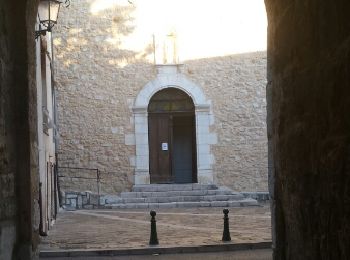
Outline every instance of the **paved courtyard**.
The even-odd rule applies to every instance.
[[[168,254],[164,255],[160,254],[146,255],[140,255],[118,256],[113,256],[83,257],[58,257],[40,258],[40,260],[233,260],[272,260],[272,249],[257,249],[255,250],[234,251],[226,252],[215,252],[178,254]]]
[[[50,231],[48,236],[43,238],[40,246],[41,250],[74,249],[116,249],[147,248],[150,234],[150,219],[149,210],[107,210],[93,210],[63,211],[59,214],[56,222]],[[205,245],[222,244],[223,220],[222,208],[176,208],[174,209],[158,209],[156,218],[157,222],[157,230],[160,246],[171,247]],[[264,205],[259,207],[230,208],[230,228],[232,243],[250,243],[271,241],[271,222],[270,209],[268,205]]]

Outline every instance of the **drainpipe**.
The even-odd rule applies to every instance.
[[[51,33],[51,77],[52,81],[51,83],[52,89],[53,111],[53,118],[54,124],[53,135],[55,147],[55,156],[54,175],[54,179],[55,185],[54,190],[55,190],[54,194],[55,198],[55,218],[56,218],[58,207],[62,207],[62,201],[59,182],[58,175],[58,146],[59,130],[57,116],[57,106],[55,78],[55,66],[54,61],[55,63],[54,54],[53,33],[52,31]]]

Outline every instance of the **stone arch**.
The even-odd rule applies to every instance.
[[[152,96],[157,92],[165,88],[174,87],[172,88],[177,88],[183,91],[191,97],[196,107],[197,106],[209,106],[209,104],[205,97],[204,93],[199,86],[188,80],[184,75],[180,74],[170,76],[166,77],[158,77],[154,80],[146,84],[139,93],[135,101],[134,109],[147,107]]]
[[[149,102],[154,94],[159,91],[166,88],[176,88],[182,90],[191,97],[194,103],[195,107],[196,133],[196,142],[198,183],[206,184],[210,184],[214,182],[212,166],[214,162],[214,157],[210,152],[210,146],[216,143],[217,138],[215,133],[210,133],[209,128],[211,124],[213,116],[210,112],[211,104],[206,98],[201,88],[186,78],[183,74],[179,73],[176,65],[171,66],[167,65],[158,69],[158,76],[153,80],[145,85],[136,97],[133,109],[135,129],[135,134],[136,156],[134,182],[135,185],[142,184],[150,184],[149,165],[148,123],[148,114],[147,110]]]

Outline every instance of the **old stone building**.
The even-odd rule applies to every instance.
[[[213,0],[202,5],[202,15],[197,15],[197,27],[184,29],[183,24],[191,24],[192,15],[186,12],[187,3],[175,1],[156,1],[145,6],[142,1],[109,1],[72,1],[69,8],[62,11],[55,33],[55,62],[58,97],[58,113],[60,133],[59,160],[62,189],[69,191],[96,191],[96,168],[101,179],[99,188],[102,193],[116,194],[128,190],[135,184],[162,183],[188,183],[215,184],[229,187],[236,191],[267,191],[266,88],[266,18],[263,2],[259,1],[257,11],[249,13],[250,7],[240,10],[241,28],[234,29],[235,39],[229,39],[226,32],[230,29],[229,18],[225,5],[217,5]],[[248,46],[228,48],[222,42],[239,43],[244,41]],[[145,22],[152,19],[163,20],[167,25],[159,30],[159,23]],[[257,19],[256,24],[262,23],[258,30],[250,28],[250,19]],[[219,33],[214,19],[225,16]],[[181,20],[178,16],[171,17],[171,12],[182,12]],[[212,20],[209,25],[206,15],[212,14]],[[245,35],[259,35],[249,40]],[[258,41],[256,46],[249,41]],[[200,31],[206,27],[205,35]]]
[[[39,231],[42,235],[46,235],[49,229],[51,224],[56,217],[59,206],[58,189],[58,176],[56,160],[56,156],[57,152],[56,147],[56,138],[58,134],[56,124],[56,106],[55,91],[53,75],[53,62],[52,34],[48,32],[44,35],[38,36],[36,40],[36,61],[37,111],[38,158],[39,178],[39,191],[40,195],[39,206],[40,218]],[[37,30],[39,30],[38,23],[37,21]]]
[[[348,16],[350,9],[350,1],[297,1],[291,0],[281,1],[265,0],[268,19],[267,84],[267,116],[268,120],[270,193],[272,195],[273,241],[274,259],[349,259],[349,220],[349,167],[350,127],[348,114],[350,110],[349,94],[350,56],[349,38],[350,26]],[[35,27],[39,0],[2,0],[0,4],[0,149],[0,250],[2,259],[37,259],[39,236],[39,192],[38,108],[36,76]]]
[[[39,20],[36,4],[27,7],[33,14],[27,17],[30,44],[26,44],[27,36],[22,30],[21,35],[13,33],[10,37],[5,31],[5,35],[1,35],[1,58],[0,62],[1,72],[1,137],[0,192],[0,259],[14,259],[19,258],[28,259],[31,251],[36,250],[36,246],[25,242],[21,243],[17,241],[37,240],[37,234],[45,236],[55,220],[59,206],[57,185],[58,179],[56,160],[56,139],[57,133],[55,107],[55,90],[53,76],[53,49],[51,32],[40,32],[43,28]],[[1,3],[1,13],[11,14],[13,10],[24,17],[25,8],[15,7],[11,4],[7,5]],[[1,16],[1,26],[16,26],[17,22],[8,17]],[[21,66],[30,64],[30,72]],[[14,49],[9,49],[12,44],[12,40],[16,42]],[[31,86],[28,92],[27,86]]]

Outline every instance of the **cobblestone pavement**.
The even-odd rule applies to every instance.
[[[41,240],[40,250],[74,249],[116,249],[147,248],[150,234],[150,216],[148,210],[107,210],[92,210],[64,211],[59,214],[56,222],[50,231],[48,236]],[[158,209],[156,218],[157,222],[157,230],[160,246],[169,247],[204,245],[213,244],[221,244],[223,228],[223,208],[177,208],[173,209]],[[260,207],[231,208],[229,213],[230,221],[230,232],[233,243],[248,242],[258,242],[271,241],[271,222],[270,209],[268,205],[264,205]]]

